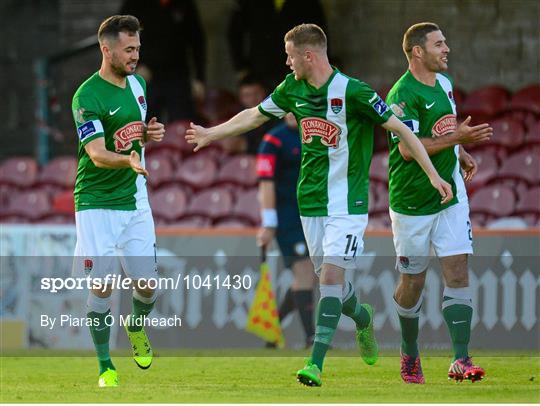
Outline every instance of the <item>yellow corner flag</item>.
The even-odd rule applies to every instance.
[[[256,288],[255,295],[249,311],[246,327],[246,331],[250,332],[262,338],[267,342],[276,343],[279,348],[283,348],[285,343],[284,337],[282,332],[278,314],[277,306],[271,283],[270,275],[265,253],[263,248],[262,260],[260,267],[260,278]]]

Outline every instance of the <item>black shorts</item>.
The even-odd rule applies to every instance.
[[[288,219],[290,221],[284,221],[280,218],[280,224],[287,224],[283,227],[278,227],[276,235],[276,239],[280,250],[283,257],[284,263],[287,268],[291,268],[295,261],[304,259],[309,256],[309,254],[303,231],[299,217],[296,217],[296,219],[292,218]]]

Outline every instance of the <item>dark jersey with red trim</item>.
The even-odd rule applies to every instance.
[[[287,216],[291,215],[290,210],[294,209],[295,215],[299,217],[296,193],[296,189],[300,166],[301,159],[300,155],[301,151],[301,145],[299,131],[295,128],[291,128],[283,122],[265,134],[259,148],[257,158],[257,173],[260,180],[272,180],[275,182],[276,198],[276,207],[280,224],[283,220],[280,213],[287,209]]]

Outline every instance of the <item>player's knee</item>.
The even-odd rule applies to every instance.
[[[449,274],[445,278],[446,286],[452,288],[466,288],[469,284],[468,277],[468,273],[466,269],[464,270],[458,270]]]
[[[409,292],[415,294],[419,297],[425,285],[426,273],[427,272],[423,272],[419,274],[401,274],[400,283],[401,287]]]
[[[111,306],[111,295],[105,296],[100,297],[91,291],[88,296],[87,303],[87,311],[90,312],[101,313],[105,313],[110,310]]]

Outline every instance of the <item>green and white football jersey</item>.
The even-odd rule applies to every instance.
[[[390,132],[389,137],[390,152],[389,157],[389,198],[391,210],[406,215],[427,215],[436,213],[454,204],[467,201],[467,196],[458,160],[459,146],[448,148],[430,156],[431,160],[441,177],[451,184],[454,195],[453,199],[445,205],[440,205],[440,195],[432,186],[427,176],[415,160],[405,162],[398,149],[399,138]],[[408,70],[396,83],[389,92],[386,100],[394,114],[414,132],[419,138],[428,137],[437,137],[449,134],[457,129],[456,107],[453,95],[453,85],[451,79],[443,74],[436,74],[436,85],[432,87],[419,82]]]
[[[387,121],[393,114],[376,92],[365,83],[349,77],[335,69],[328,81],[318,89],[309,84],[306,80],[296,80],[293,74],[289,74],[281,84],[258,107],[260,112],[272,118],[281,118],[288,112],[292,112],[297,119],[302,140],[302,159],[297,191],[299,209],[302,216],[332,216],[352,214],[364,214],[368,212],[369,169],[373,151],[373,126]]]
[[[114,85],[100,77],[97,71],[79,87],[73,98],[72,109],[79,139],[78,154],[78,168],[74,192],[75,202],[75,210],[98,209],[134,210],[140,208],[148,207],[148,201],[145,177],[138,175],[130,168],[114,169],[105,169],[96,167],[84,148],[87,143],[99,137],[104,137],[107,150],[128,156],[133,149],[139,153],[144,167],[144,150],[142,143],[147,106],[146,101],[146,85],[141,76],[129,75],[124,89]]]

